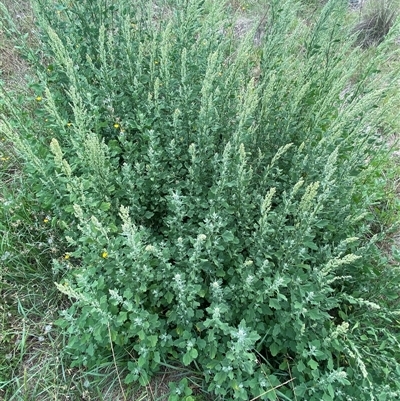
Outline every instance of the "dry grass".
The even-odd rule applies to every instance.
[[[365,2],[360,9],[359,13],[360,19],[354,29],[354,32],[357,36],[359,45],[365,48],[367,48],[371,46],[380,44],[385,38],[394,24],[398,15],[398,2],[395,0],[372,0]]]

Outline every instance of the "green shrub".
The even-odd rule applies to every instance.
[[[58,289],[70,297],[73,305],[61,313],[59,324],[69,335],[68,349],[75,365],[93,366],[102,355],[125,352],[129,371],[124,382],[138,381],[144,386],[165,361],[193,366],[203,374],[208,389],[217,399],[322,400],[393,400],[399,398],[398,333],[394,319],[398,270],[388,267],[376,245],[380,235],[370,235],[371,206],[376,200],[369,162],[382,152],[376,128],[384,117],[375,104],[392,93],[390,82],[383,83],[374,63],[360,67],[361,56],[341,23],[344,11],[334,2],[327,3],[318,20],[309,27],[297,18],[297,5],[291,1],[272,3],[261,47],[253,45],[254,31],[240,39],[234,33],[234,20],[217,1],[176,1],[169,5],[85,0],[72,3],[37,0],[37,15],[48,65],[38,65],[39,76],[36,121],[30,129],[20,117],[1,124],[26,162],[26,178],[52,223],[66,238],[64,258],[54,259],[54,272],[58,277]],[[180,386],[172,385],[170,400],[191,399],[191,388],[183,380]]]

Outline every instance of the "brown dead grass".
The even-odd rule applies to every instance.
[[[30,72],[29,64],[22,58],[15,46],[17,43],[12,36],[12,33],[20,38],[27,33],[27,43],[32,47],[37,46],[37,40],[35,37],[35,24],[32,10],[27,0],[3,0],[2,2],[10,15],[1,15],[0,26],[0,69],[1,73],[0,78],[4,83],[6,89],[16,89],[23,90],[26,85],[26,78]],[[18,30],[18,35],[11,30],[13,30]]]

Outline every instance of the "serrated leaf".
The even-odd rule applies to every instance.
[[[130,300],[132,298],[133,294],[133,293],[130,288],[127,288],[123,293],[123,297],[128,300]]]
[[[306,369],[306,365],[302,362],[304,361],[300,361],[296,366],[297,366],[297,370],[300,372],[302,372]]]
[[[150,347],[154,348],[156,345],[158,341],[158,337],[155,335],[150,335],[152,336],[148,336],[147,339],[150,344]]]
[[[121,311],[118,316],[117,319],[117,323],[122,324],[127,320],[127,312],[123,311]]]
[[[311,367],[310,368],[314,370],[318,368],[318,363],[315,361],[311,359],[312,360],[309,360],[307,364]]]
[[[275,298],[270,298],[269,303],[269,307],[273,308],[280,311],[281,307],[279,302],[280,301]]]

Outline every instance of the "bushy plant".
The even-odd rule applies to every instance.
[[[311,27],[299,20],[297,6],[293,1],[271,3],[262,46],[254,45],[254,31],[239,39],[234,31],[234,20],[220,2],[181,0],[166,4],[139,2],[83,0],[75,3],[37,0],[37,16],[49,65],[37,66],[40,79],[36,100],[41,127],[33,130],[20,119],[3,120],[2,127],[26,161],[26,177],[51,221],[65,237],[65,253],[53,262],[59,290],[71,297],[72,306],[61,314],[60,324],[69,335],[68,351],[73,355],[73,364],[94,365],[101,355],[125,351],[129,370],[124,382],[138,381],[144,386],[166,360],[198,368],[216,399],[325,400],[395,400],[399,396],[398,335],[394,318],[398,274],[396,268],[387,268],[376,246],[379,236],[370,235],[370,207],[374,200],[369,164],[381,150],[376,129],[383,116],[376,103],[392,93],[390,83],[381,80],[374,61],[360,68],[360,50],[353,49],[348,33],[340,23],[344,10],[335,2],[329,2]],[[190,386],[184,381],[172,387],[170,400],[192,399]],[[373,359],[370,352],[379,342],[382,353]],[[375,285],[390,276],[383,289]]]

